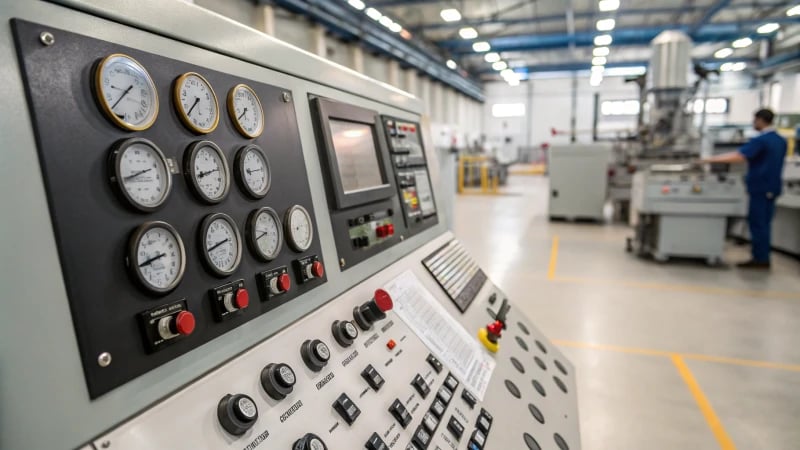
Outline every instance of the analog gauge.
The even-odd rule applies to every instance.
[[[132,57],[122,54],[111,54],[100,61],[97,65],[94,72],[94,87],[97,100],[102,110],[114,124],[126,130],[139,131],[147,129],[155,122],[159,107],[158,96],[154,82],[145,68]]]
[[[299,205],[295,205],[288,210],[285,216],[284,221],[285,233],[289,244],[295,251],[300,252],[306,251],[310,246],[313,241],[314,232],[311,218],[306,209]]]
[[[278,214],[271,208],[265,207],[256,210],[251,213],[248,219],[247,230],[248,241],[252,251],[261,259],[265,261],[270,261],[276,258],[280,252],[283,241],[283,235]]]
[[[151,212],[157,210],[166,200],[171,190],[172,179],[166,158],[162,152],[153,142],[140,138],[132,138],[119,141],[113,146],[109,157],[111,180],[118,189],[124,199],[133,207],[144,212]]]
[[[154,221],[143,224],[136,229],[132,235],[129,244],[128,264],[135,279],[145,288],[149,291],[158,294],[164,294],[172,290],[180,283],[185,271],[186,255],[184,246],[179,234],[172,226],[164,222]]]
[[[250,138],[256,138],[262,134],[264,127],[264,121],[263,108],[257,95],[253,89],[244,84],[240,84],[231,89],[228,96],[228,110],[236,128],[243,136]]]
[[[261,148],[255,145],[249,145],[240,149],[237,154],[235,163],[236,167],[237,178],[243,190],[251,197],[257,199],[263,198],[269,190],[271,182],[271,177],[270,168],[267,157]]]
[[[241,260],[242,248],[240,234],[234,221],[230,216],[220,213],[208,215],[203,221],[200,228],[200,250],[207,267],[217,276],[227,276],[234,272],[238,267]]]
[[[194,132],[200,134],[209,133],[215,129],[219,121],[219,111],[217,97],[209,82],[202,76],[193,72],[182,74],[176,81],[174,87],[174,100],[179,116],[186,126]]]
[[[212,204],[218,203],[224,199],[229,191],[230,183],[229,168],[224,154],[217,145],[209,141],[198,141],[189,146],[184,157],[184,171],[194,191],[202,201]]]

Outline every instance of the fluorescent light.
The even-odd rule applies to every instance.
[[[619,8],[620,4],[620,0],[600,0],[598,4],[599,10],[603,12],[615,11]]]
[[[365,14],[372,19],[378,21],[383,15],[377,9],[370,7],[370,8],[366,9]]]
[[[475,42],[472,47],[475,52],[485,52],[490,51],[491,47],[489,43],[485,41],[478,41],[480,42]]]
[[[722,48],[714,53],[714,57],[719,59],[723,59],[728,57],[732,55],[734,53],[733,49],[729,48]]]
[[[399,33],[403,28],[401,25],[396,22],[389,26],[390,31],[397,33]]]
[[[510,76],[514,76],[515,74],[515,72],[511,69],[505,69],[500,72],[500,75],[505,78]]]
[[[596,57],[592,58],[592,65],[595,66],[604,66],[607,62],[607,58],[605,57]]]
[[[506,69],[508,68],[508,64],[506,62],[502,61],[498,61],[492,64],[492,68],[497,71],[501,71]]]
[[[720,70],[724,72],[731,71],[733,66],[733,63],[727,62],[729,63],[725,63],[720,66]]]
[[[349,0],[348,3],[349,5],[358,10],[363,10],[366,6],[363,1],[359,0]]]
[[[456,62],[451,59],[449,60],[447,60],[446,64],[448,68],[454,70],[458,67],[457,66]]]
[[[776,31],[781,27],[778,23],[767,23],[757,28],[757,32],[760,34],[769,34]]]
[[[485,54],[484,58],[486,62],[490,63],[494,63],[500,60],[501,59],[499,54],[495,52],[492,52]]]
[[[605,69],[606,68],[602,65],[591,66],[591,71],[593,74],[598,73],[602,73]]]
[[[445,9],[441,10],[440,15],[443,20],[447,22],[453,22],[461,20],[461,15],[458,10],[453,8],[448,8],[450,9]]]
[[[593,49],[593,56],[608,56],[610,52],[610,51],[609,47],[597,47]]]
[[[800,15],[800,4],[789,9],[786,14],[788,16],[796,16]]]
[[[601,19],[596,22],[596,26],[597,30],[602,31],[610,31],[614,29],[616,24],[615,20],[613,19]]]
[[[392,26],[393,22],[394,23],[392,19],[387,16],[384,16],[379,19],[379,23],[384,26],[388,28]]]
[[[603,35],[599,35],[594,38],[594,45],[597,46],[606,46],[610,45],[613,41],[613,37],[609,34],[605,34]]]
[[[603,81],[603,77],[602,73],[594,73],[590,78],[590,85],[595,87],[599,86],[602,82]]]
[[[746,37],[733,41],[732,46],[735,48],[745,48],[751,45],[754,42],[748,37]]]
[[[471,27],[467,27],[459,29],[459,34],[461,38],[469,40],[470,39],[474,39],[478,37],[478,33],[477,30]]]
[[[520,84],[520,80],[518,79],[510,79],[506,82],[511,86],[517,86]]]
[[[744,70],[747,66],[748,65],[744,62],[737,62],[733,64],[733,71],[740,71]]]
[[[623,76],[635,76],[642,75],[646,73],[646,68],[643,66],[634,66],[632,67],[619,67],[606,69],[604,73],[604,77]]]

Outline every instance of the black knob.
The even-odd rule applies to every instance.
[[[243,434],[254,425],[258,417],[258,412],[257,407],[253,399],[246,395],[242,394],[228,394],[219,401],[217,413],[220,423],[227,432],[233,435],[238,436]]]
[[[390,294],[381,288],[375,291],[373,299],[355,308],[353,312],[355,321],[362,330],[369,330],[374,322],[384,319],[386,316],[385,312],[391,310],[393,306],[393,303]]]
[[[308,368],[315,372],[319,372],[327,363],[330,358],[330,351],[327,345],[320,340],[316,339],[314,340],[306,340],[301,347],[301,356]]]
[[[333,322],[332,327],[332,332],[335,339],[341,346],[348,347],[353,344],[354,340],[358,337],[358,331],[354,324],[350,321],[337,321],[339,320]]]
[[[261,383],[263,388],[270,397],[276,400],[281,400],[291,393],[296,382],[296,376],[291,367],[283,363],[271,363],[262,370],[260,377]]]
[[[327,450],[327,446],[325,444],[316,434],[308,433],[302,438],[296,441],[291,450]]]

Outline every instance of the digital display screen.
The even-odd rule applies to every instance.
[[[340,120],[331,119],[329,123],[335,152],[343,189],[345,194],[378,188],[386,185],[378,157],[373,129],[370,125]]]

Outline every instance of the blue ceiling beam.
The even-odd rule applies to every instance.
[[[295,13],[301,14],[323,25],[333,34],[347,40],[357,40],[370,49],[397,60],[405,67],[411,67],[435,79],[478,101],[484,101],[483,89],[480,83],[446,67],[443,57],[413,42],[405,40],[397,34],[390,32],[363,14],[351,8],[344,2],[325,0],[273,0],[273,3]]]
[[[694,23],[688,31],[689,35],[693,37],[707,24],[712,20],[714,16],[720,12],[723,9],[729,6],[732,0],[717,0],[714,4],[709,7],[702,17]]]

